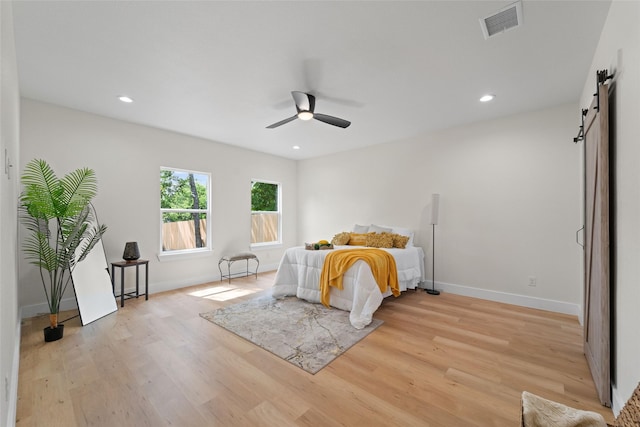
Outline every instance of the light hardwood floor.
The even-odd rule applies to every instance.
[[[599,404],[582,349],[581,328],[574,317],[448,294],[433,297],[422,291],[409,291],[397,298],[387,298],[374,317],[384,320],[383,325],[314,376],[201,318],[198,314],[269,292],[274,276],[273,272],[251,277],[213,283],[151,295],[149,301],[131,299],[117,312],[82,327],[77,318],[67,322],[63,340],[44,344],[42,330],[48,320],[43,317],[23,320],[17,415],[17,426],[180,426],[518,426],[521,392],[525,390],[579,408],[601,412],[610,423],[613,413]]]

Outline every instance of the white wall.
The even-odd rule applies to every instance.
[[[613,163],[612,172],[616,187],[612,196],[613,217],[615,224],[615,231],[613,235],[614,255],[612,267],[614,273],[612,285],[613,301],[612,320],[614,325],[612,361],[613,365],[613,407],[617,414],[640,381],[640,335],[638,328],[640,321],[640,170],[638,163],[640,151],[640,2],[615,0],[612,4],[586,81],[581,101],[581,108],[588,108],[595,90],[596,71],[606,69],[615,73],[612,85],[614,89],[611,97],[613,140]]]
[[[138,241],[142,258],[150,260],[150,293],[219,279],[218,260],[223,253],[249,249],[250,235],[250,184],[252,179],[262,179],[281,183],[283,192],[283,247],[257,251],[262,271],[276,269],[284,248],[296,245],[297,167],[294,161],[166,131],[124,122],[23,98],[21,106],[21,172],[26,163],[35,158],[46,159],[59,177],[82,166],[95,169],[98,180],[98,194],[94,202],[100,221],[109,227],[103,239],[107,257],[110,262],[121,260],[125,241]],[[159,262],[156,256],[160,245],[159,204],[159,172],[161,166],[208,172],[212,175],[213,238],[214,250],[210,256],[187,260]],[[25,317],[45,310],[43,292],[35,268],[20,262],[20,303]]]
[[[9,426],[14,425],[16,407],[19,357],[20,323],[18,312],[17,263],[17,208],[18,188],[17,167],[19,156],[19,91],[15,51],[11,2],[1,1],[0,6],[1,71],[0,108],[0,155],[2,172],[0,175],[0,241],[0,426]],[[6,170],[7,160],[15,166]]]
[[[436,285],[448,291],[576,314],[580,312],[580,267],[581,248],[575,243],[575,233],[581,226],[579,211],[579,148],[571,142],[575,134],[575,105],[566,105],[546,110],[479,123],[360,150],[299,162],[299,212],[298,233],[301,241],[330,239],[335,233],[351,229],[354,223],[404,226],[416,230],[416,244],[425,249],[427,278],[431,278],[431,227],[429,223],[431,193],[440,193],[440,220],[436,230]],[[529,287],[529,276],[536,276],[537,286]]]
[[[431,271],[431,234],[429,206],[431,192],[441,193],[441,214],[436,233],[436,283],[445,290],[574,313],[581,313],[581,250],[575,243],[575,231],[581,227],[578,147],[570,142],[575,135],[579,108],[588,106],[594,90],[595,69],[616,68],[615,93],[615,195],[616,247],[614,293],[614,409],[622,405],[640,379],[640,339],[638,335],[640,290],[640,194],[639,146],[640,124],[640,3],[614,0],[579,103],[471,125],[360,150],[297,163],[220,144],[28,100],[22,101],[20,170],[32,157],[46,158],[60,175],[83,165],[97,170],[100,189],[96,204],[101,221],[110,226],[104,241],[109,261],[119,260],[125,240],[138,240],[144,257],[151,259],[151,290],[158,291],[217,278],[217,259],[223,251],[247,248],[249,236],[249,183],[252,177],[281,182],[284,190],[284,247],[333,236],[357,223],[405,226],[417,230],[416,243],[426,250],[428,278]],[[156,220],[158,203],[157,177],[160,165],[212,172],[214,184],[214,253],[209,258],[160,263],[155,258],[159,236]],[[2,377],[11,369],[16,337],[5,325],[16,326],[15,244],[15,206],[4,201],[16,199],[15,182],[0,174],[2,270],[0,276],[0,350]],[[9,3],[2,1],[2,152],[7,146],[17,160],[17,91]],[[42,291],[29,266],[20,265],[20,306],[42,308]],[[276,266],[282,252],[282,248],[258,253],[264,266]],[[537,276],[537,287],[528,286],[529,276]],[[2,398],[2,411],[8,406]]]

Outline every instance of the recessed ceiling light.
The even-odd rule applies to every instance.
[[[125,103],[132,103],[133,101],[133,99],[127,96],[119,96],[119,100]]]
[[[294,150],[299,150],[300,148],[301,147],[296,145],[292,147]]]
[[[481,102],[488,102],[494,99],[495,97],[495,95],[491,94],[487,94],[483,96],[478,100]]]

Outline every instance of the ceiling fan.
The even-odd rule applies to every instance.
[[[328,124],[343,128],[346,128],[352,123],[348,121],[340,118],[314,112],[315,104],[315,96],[310,94],[298,91],[292,91],[291,93],[294,99],[297,111],[297,114],[266,127],[269,129],[273,129],[296,119],[306,120],[315,119]]]

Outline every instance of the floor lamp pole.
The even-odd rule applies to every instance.
[[[435,290],[435,223],[433,223],[432,226],[432,288],[430,289],[426,289],[426,292],[431,295],[439,295],[441,291]]]

